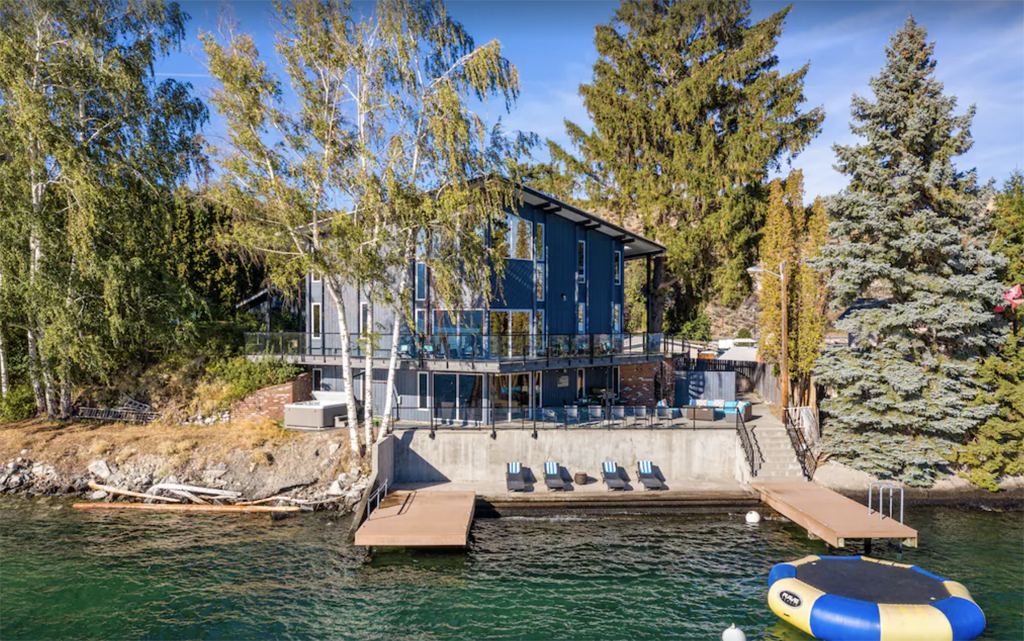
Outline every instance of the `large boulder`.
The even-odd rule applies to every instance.
[[[112,475],[112,472],[107,464],[105,460],[98,460],[90,463],[87,468],[90,473],[99,478],[105,481],[109,479]]]

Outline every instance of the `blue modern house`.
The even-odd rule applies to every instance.
[[[561,408],[567,404],[611,402],[618,395],[620,365],[664,360],[660,328],[648,326],[642,334],[624,332],[625,265],[630,261],[645,261],[649,291],[656,261],[666,252],[664,247],[605,220],[528,187],[521,187],[521,204],[489,232],[489,241],[507,248],[507,263],[501,284],[496,282],[490,300],[469,298],[464,309],[448,309],[435,300],[428,263],[416,261],[409,264],[411,322],[400,316],[399,362],[395,390],[398,419],[405,421],[471,423],[540,418],[543,408]],[[304,304],[305,332],[294,334],[253,334],[246,336],[249,354],[277,353],[312,370],[314,390],[342,391],[341,344],[335,307],[322,282],[309,275],[305,282]],[[363,371],[364,355],[355,336],[351,345],[357,398],[362,399],[365,384],[373,385],[375,412],[383,413],[390,342],[395,313],[376,307],[373,320],[380,338],[371,373]],[[352,334],[363,333],[368,303],[354,287],[345,295],[344,308]]]

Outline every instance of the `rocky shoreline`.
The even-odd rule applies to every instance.
[[[288,497],[280,504],[299,504],[309,509],[328,509],[348,513],[353,511],[363,497],[368,484],[368,472],[359,464],[349,464],[349,457],[343,454],[340,439],[325,435],[302,435],[283,444],[267,446],[254,450],[235,450],[219,456],[210,456],[201,448],[182,454],[137,454],[125,460],[102,456],[92,457],[86,465],[68,465],[65,456],[56,461],[34,456],[32,450],[24,449],[2,463],[0,470],[0,495],[41,496],[72,496],[97,501],[124,500],[105,491],[90,489],[90,482],[143,494],[157,484],[182,484],[238,492],[248,501],[258,501],[278,496]]]

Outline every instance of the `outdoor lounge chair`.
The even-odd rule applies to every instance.
[[[547,462],[544,464],[545,480],[545,484],[548,490],[566,490],[566,484],[561,477],[559,464],[556,462]]]
[[[618,489],[625,490],[625,481],[620,477],[617,463],[609,461],[604,461],[602,468],[602,477],[607,486],[610,491]]]
[[[638,464],[638,478],[643,483],[645,490],[656,489],[663,489],[664,487],[661,481],[654,473],[651,461],[640,461]]]
[[[520,463],[518,462],[511,462],[507,464],[506,479],[507,490],[510,492],[526,490],[526,484]]]
[[[611,407],[611,415],[610,424],[621,426],[625,424],[626,414],[626,406],[616,405]]]

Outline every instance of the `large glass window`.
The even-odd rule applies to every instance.
[[[586,334],[586,303],[580,302],[577,306],[577,334]]]
[[[435,373],[433,376],[433,388],[434,406],[437,417],[443,420],[454,420],[458,417],[456,416],[457,398],[457,375],[453,374],[447,374]]]
[[[619,286],[622,282],[622,255],[620,251],[614,251],[614,284]]]
[[[586,278],[586,242],[583,240],[578,241],[577,262],[577,278],[578,282],[585,282]]]
[[[373,329],[370,325],[369,319],[370,311],[369,303],[363,301],[360,305],[359,333],[362,334],[372,333]]]
[[[536,300],[542,303],[545,299],[545,275],[544,264],[538,262],[535,266],[535,278]]]
[[[514,230],[514,238],[510,258],[528,260],[532,258],[533,235],[531,222],[516,216],[511,216],[511,226]]]
[[[417,309],[415,312],[415,316],[416,332],[421,335],[427,334],[427,310],[423,309]]]
[[[419,262],[416,263],[415,284],[415,294],[416,300],[425,300],[427,296],[427,267],[425,263]]]
[[[529,348],[530,330],[531,332],[530,321],[531,312],[527,311],[518,312],[518,311],[511,312],[511,332],[512,336],[511,347],[513,357],[525,356]]]
[[[612,313],[612,331],[616,334],[621,333],[622,329],[622,315],[621,304],[617,303],[614,303]]]
[[[511,256],[511,250],[512,244],[510,224],[511,215],[507,215],[503,217],[499,216],[493,219],[492,232],[492,245],[497,254],[508,257]]]
[[[475,421],[482,420],[483,396],[483,377],[479,375],[459,375],[458,386],[458,395],[459,419],[464,420],[471,420]]]
[[[535,237],[536,241],[535,246],[535,257],[538,262],[543,262],[545,259],[545,226],[542,222],[535,225]]]
[[[314,368],[312,371],[312,389],[315,391],[322,391],[322,368]]]
[[[509,322],[509,312],[505,311],[496,311],[490,313],[490,323],[491,349],[493,356],[508,356],[509,342],[508,334],[510,329]]]
[[[582,369],[577,369],[577,399],[583,399],[585,395],[585,384],[584,369],[580,368]]]

